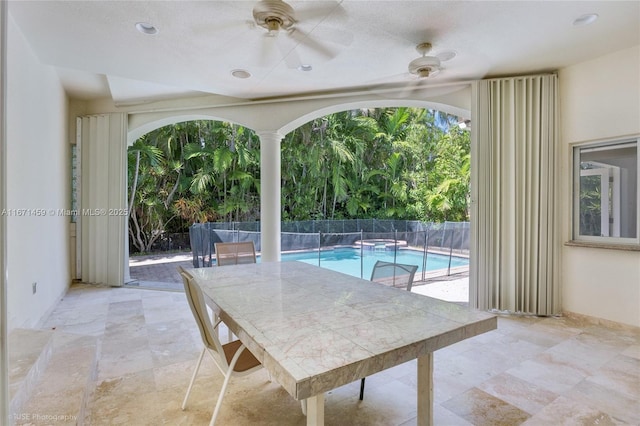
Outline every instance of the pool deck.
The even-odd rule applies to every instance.
[[[141,256],[131,256],[129,263],[131,280],[126,284],[130,286],[169,291],[183,291],[183,285],[177,270],[179,266],[189,268],[193,266],[191,252],[182,252],[178,253],[165,253]],[[446,276],[446,270],[430,271],[425,274],[426,279],[422,280],[422,273],[417,273],[412,290],[413,292],[448,301],[459,303],[468,303],[468,267],[451,268],[451,275]]]

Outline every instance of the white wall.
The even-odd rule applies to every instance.
[[[560,70],[559,75],[560,95],[562,159],[564,180],[562,205],[564,237],[565,241],[571,240],[571,144],[640,134],[640,45]],[[640,326],[640,251],[624,251],[605,249],[564,246],[562,264],[563,310],[622,323]]]
[[[67,100],[56,73],[52,68],[39,63],[14,22],[9,16],[8,34],[7,73],[7,209],[42,209],[37,212],[45,215],[11,216],[7,218],[8,274],[8,329],[36,326],[51,310],[66,291],[70,282],[68,238],[69,218],[50,214],[49,210],[68,208],[70,203],[69,177],[70,151],[67,136]],[[32,293],[32,282],[37,282],[37,293]]]

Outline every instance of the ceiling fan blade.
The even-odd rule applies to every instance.
[[[457,54],[458,53],[452,50],[448,50],[446,51],[442,51],[435,55],[438,59],[442,62],[448,61],[456,57]]]
[[[278,44],[278,48],[287,68],[291,69],[295,69],[301,66],[301,60],[295,48],[295,46],[291,47],[286,46],[283,38]]]
[[[310,36],[317,40],[321,40],[333,43],[338,45],[345,46],[350,46],[354,40],[354,36],[352,32],[340,29],[334,26],[326,25],[319,25],[309,32]]]
[[[276,33],[273,35],[264,34],[258,62],[258,66],[263,67],[271,67],[283,61],[288,68],[293,69],[297,68],[301,65],[301,61],[295,49],[295,45],[292,45],[291,42],[287,43],[288,39]]]
[[[329,59],[334,58],[336,54],[333,51],[323,44],[315,40],[297,28],[293,28],[287,32],[287,35],[293,39],[299,44],[307,47],[324,56]]]
[[[255,24],[249,21],[245,21],[238,20],[227,24],[221,32],[219,27],[207,30],[202,30],[202,38],[209,40],[213,39],[217,42],[211,44],[210,42],[211,50],[216,52],[220,51],[224,52],[230,44],[241,40],[244,42],[248,42],[254,38],[255,30]]]
[[[332,4],[324,4],[320,5],[314,4],[310,6],[311,3],[307,3],[304,7],[300,7],[296,8],[295,14],[298,21],[307,20],[317,18],[325,18],[330,15],[337,16],[341,16],[345,14],[345,10],[341,5],[342,1],[336,2]]]
[[[276,54],[277,37],[268,35],[265,34],[262,38],[260,53],[258,60],[258,65],[262,67],[267,67],[274,63],[277,53]]]
[[[401,98],[407,97],[412,95],[415,91],[419,90],[420,87],[423,82],[424,84],[424,79],[413,77],[412,79],[408,81],[404,88],[399,92],[397,96]]]
[[[367,90],[375,94],[391,98],[404,98],[410,95],[415,91],[419,89],[421,85],[424,81],[406,72],[375,80],[370,82],[365,86]]]

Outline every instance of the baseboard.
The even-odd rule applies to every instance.
[[[611,328],[619,329],[624,330],[630,330],[640,332],[640,326],[635,326],[630,324],[622,323],[610,320],[600,318],[577,313],[572,312],[568,311],[563,311],[562,315],[575,320],[584,322],[589,324],[598,325],[602,325]]]

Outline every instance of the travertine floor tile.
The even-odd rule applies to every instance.
[[[477,388],[474,388],[442,404],[443,406],[464,419],[475,425],[506,426],[520,425],[531,416],[530,415],[516,407]]]
[[[526,381],[522,380],[507,373],[504,373],[493,377],[478,386],[478,388],[519,408],[531,414],[539,411],[558,397],[556,394],[536,386]]]
[[[546,426],[558,424],[569,425],[592,426],[605,426],[624,425],[625,423],[591,407],[575,401],[571,399],[561,396],[545,407],[525,422],[523,425],[530,426]]]
[[[18,424],[45,425],[207,425],[210,419],[224,377],[205,356],[186,411],[180,407],[202,346],[199,333],[183,293],[167,291],[158,292],[136,288],[115,288],[75,284],[42,326],[53,335],[49,366],[20,414],[31,417]],[[640,329],[600,325],[570,318],[539,318],[528,316],[499,316],[497,330],[469,339],[436,352],[434,359],[434,421],[436,425],[599,425],[640,424]],[[365,401],[359,401],[359,380],[327,393],[325,415],[327,425],[361,425],[416,426],[416,362],[412,361],[366,378]],[[300,405],[263,371],[231,381],[217,424],[221,426],[305,425]],[[41,345],[36,341],[23,341],[24,348]],[[14,360],[12,368],[20,368],[20,360]],[[221,337],[226,340],[226,327],[222,326]],[[175,288],[182,288],[176,273]]]

